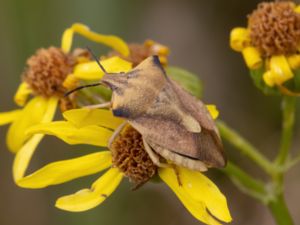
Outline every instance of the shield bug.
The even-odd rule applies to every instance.
[[[130,71],[126,73],[107,73],[98,60],[96,60],[105,74],[99,83],[87,86],[105,85],[112,90],[112,95],[111,102],[91,107],[110,107],[114,116],[123,118],[142,135],[144,146],[152,161],[158,166],[166,165],[160,161],[161,157],[174,164],[188,168],[192,170],[205,171],[210,167],[225,167],[226,161],[221,140],[216,126],[211,116],[206,107],[202,102],[191,95],[175,82],[168,77],[157,56],[150,56]],[[70,92],[86,87],[82,86]]]

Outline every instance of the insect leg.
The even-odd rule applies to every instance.
[[[172,167],[176,176],[177,180],[179,186],[182,186],[182,183],[180,178],[180,174],[178,169],[175,164],[171,164]]]
[[[143,138],[143,143],[146,151],[153,162],[156,166],[161,167],[169,167],[171,166],[165,163],[161,163],[159,159],[159,156],[153,151],[151,147],[146,141],[144,137]]]
[[[111,102],[108,102],[99,104],[92,105],[84,106],[84,108],[92,109],[105,108],[109,108],[111,106]]]
[[[128,122],[123,122],[114,132],[110,138],[108,144],[108,148],[111,148],[111,145],[114,140],[116,137],[121,131],[127,123]]]

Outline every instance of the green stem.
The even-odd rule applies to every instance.
[[[290,150],[293,133],[293,131],[295,120],[295,113],[296,99],[295,97],[285,96],[282,101],[283,119],[282,129],[282,133],[280,147],[278,155],[276,159],[276,163],[279,165],[283,165],[286,161],[289,155],[289,150]]]
[[[232,162],[228,162],[226,168],[223,169],[222,172],[226,173],[230,178],[235,185],[243,192],[255,198],[256,198],[265,203],[268,201],[267,195],[265,190],[264,183],[260,181],[253,178],[240,168]]]
[[[291,216],[285,202],[284,198],[282,194],[279,194],[275,199],[269,202],[268,206],[275,220],[278,225],[292,225],[294,224]]]
[[[300,154],[298,155],[292,158],[294,159],[291,160],[286,162],[283,168],[284,171],[286,171],[290,169],[294,166],[298,164],[300,161]]]
[[[282,109],[283,113],[282,120],[282,132],[279,151],[277,157],[275,161],[275,165],[280,168],[287,166],[287,161],[289,154],[291,146],[293,135],[293,130],[295,122],[295,118],[296,98],[289,96],[284,96],[282,100]],[[285,169],[276,175],[278,176],[273,177],[273,183],[278,190],[277,195],[275,190],[275,195],[273,200],[269,202],[268,206],[274,218],[278,225],[292,225],[294,224],[288,209],[285,202],[283,194],[283,188],[284,190],[283,183]]]
[[[273,165],[265,156],[260,153],[260,151],[253,146],[251,144],[235,131],[227,126],[225,123],[219,120],[218,122],[217,120],[217,125],[219,129],[221,136],[230,143],[247,156],[251,159],[258,165],[266,172],[271,175],[274,176],[276,173],[275,167]]]

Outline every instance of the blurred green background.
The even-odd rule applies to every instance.
[[[148,37],[169,46],[171,50],[170,64],[189,69],[200,76],[205,85],[204,102],[217,105],[221,113],[221,118],[265,151],[269,157],[274,157],[279,138],[280,124],[280,100],[276,97],[265,97],[253,86],[241,56],[230,49],[228,45],[229,32],[234,26],[246,26],[246,16],[256,7],[257,1],[229,0],[225,1],[213,0],[208,1],[196,0],[181,1],[177,0],[128,1],[122,0],[67,0],[63,1],[55,0],[50,1],[30,0],[0,0],[0,65],[1,71],[0,112],[15,108],[12,99],[19,82],[26,59],[40,47],[59,46],[63,30],[75,22],[82,22],[99,32],[119,35],[129,42],[143,42]],[[166,224],[170,225],[189,224],[200,224],[184,208],[171,191],[163,184],[147,184],[137,191],[130,191],[131,185],[125,180],[117,191],[102,205],[90,211],[81,213],[71,213],[58,210],[53,206],[57,197],[74,192],[84,187],[88,187],[98,175],[81,179],[62,185],[40,190],[27,190],[16,187],[12,180],[11,171],[13,156],[7,149],[4,141],[7,127],[0,127],[0,225],[21,225],[25,224],[36,225],[92,225],[96,224],[115,225],[143,225]],[[232,224],[250,225],[255,224],[274,224],[268,210],[250,198],[239,192],[224,175],[217,171],[213,171],[208,174],[227,197],[234,221]],[[29,171],[39,168],[49,162],[81,155],[98,150],[94,148],[87,149],[82,146],[68,146],[50,136],[39,147]],[[299,178],[300,166],[290,170],[286,180],[286,195],[289,206],[297,224],[300,220],[298,204],[300,200],[299,189]],[[260,171],[253,168],[251,163],[229,146],[225,145],[227,152],[232,159],[257,176],[263,177]],[[98,51],[105,50],[81,38],[76,38],[75,45],[90,46]],[[296,151],[299,140],[294,147]]]

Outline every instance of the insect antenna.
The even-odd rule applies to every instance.
[[[101,69],[104,73],[108,73],[107,72],[103,66],[99,61],[97,57],[89,47],[86,47],[89,52],[92,56],[93,58],[97,63]]]
[[[97,86],[102,85],[102,82],[97,82],[99,83],[95,83],[86,85],[80,86],[65,93],[64,96],[65,97],[66,97],[73,93],[74,92],[78,91],[85,88],[93,87]]]
[[[102,85],[102,82],[98,82],[98,83],[91,84],[80,86],[65,93],[64,96],[65,97],[66,97],[73,93],[82,89],[96,86]],[[93,58],[99,66],[102,71],[106,74],[107,72],[103,66],[99,61],[97,57],[89,47],[86,47],[86,48],[89,52]]]

